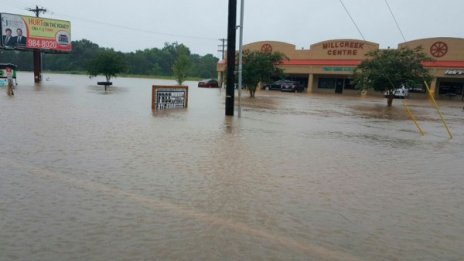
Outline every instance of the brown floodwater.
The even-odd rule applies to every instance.
[[[152,113],[151,104],[151,84],[174,84],[169,81],[142,79],[117,78],[108,93],[96,84],[97,80],[82,76],[46,74],[42,86],[31,85],[32,73],[19,73],[15,97],[10,97],[0,88],[0,260],[462,260],[464,253],[464,115],[461,102],[439,102],[455,139],[450,140],[436,113],[426,100],[407,100],[425,132],[422,138],[405,113],[400,101],[394,100],[394,108],[386,108],[382,98],[300,94],[260,91],[253,100],[244,93],[242,117],[224,117],[224,90],[196,88],[196,82],[190,82],[189,109]]]

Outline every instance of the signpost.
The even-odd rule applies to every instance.
[[[187,108],[188,104],[188,86],[162,86],[152,85],[152,110],[156,111],[172,109],[176,109]]]

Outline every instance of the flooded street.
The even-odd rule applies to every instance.
[[[0,91],[0,260],[462,260],[464,253],[464,113],[461,102],[439,101],[454,137],[450,140],[435,111],[426,100],[407,100],[425,132],[422,138],[405,113],[399,99],[389,110],[384,99],[285,93],[260,90],[252,101],[244,91],[242,118],[224,116],[224,90],[196,88],[196,82],[190,82],[189,109],[151,113],[151,85],[175,82],[144,79],[115,78],[109,93],[95,83],[99,80],[81,76],[47,74],[41,87],[31,84],[33,77],[31,73],[19,73],[15,97],[7,97],[4,87]]]

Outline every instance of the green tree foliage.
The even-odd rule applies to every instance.
[[[120,54],[127,65],[124,73],[135,75],[166,76],[173,76],[172,68],[180,52],[186,52],[191,66],[189,68],[188,75],[193,77],[206,78],[212,78],[217,75],[216,70],[218,59],[210,54],[203,56],[195,54],[191,54],[189,49],[185,45],[176,43],[166,43],[162,49],[154,48],[125,53]],[[73,51],[68,54],[43,54],[43,69],[46,71],[63,72],[86,72],[88,63],[101,53],[107,50],[88,40],[72,41]],[[0,62],[17,64],[19,70],[26,71],[33,71],[32,52],[25,51],[25,52],[9,50],[0,50]]]
[[[90,61],[87,67],[88,73],[92,78],[99,75],[104,75],[109,83],[111,78],[116,76],[121,73],[125,70],[125,65],[122,54],[115,52],[112,50],[108,50],[97,55],[94,59]]]
[[[259,82],[267,82],[271,81],[271,78],[280,78],[283,74],[283,70],[277,67],[286,57],[282,53],[276,52],[272,53],[268,53],[256,51],[248,51],[248,50],[243,53],[243,63],[242,74],[243,80],[247,87],[250,93],[250,98],[255,96],[256,89]]]
[[[175,76],[178,83],[180,86],[185,81],[188,75],[190,63],[188,55],[187,50],[180,50],[178,54],[175,62],[172,68],[174,76]]]
[[[413,49],[404,48],[398,49],[377,50],[372,51],[367,54],[368,59],[364,60],[355,70],[355,82],[358,89],[369,89],[369,88],[387,93],[388,101],[388,106],[391,106],[394,96],[394,90],[403,85],[408,86],[415,86],[423,83],[423,81],[430,81],[431,77],[428,71],[423,67],[422,62],[432,60],[423,51],[421,47]]]
[[[13,63],[17,65],[19,70],[29,71],[33,71],[33,56],[32,52],[27,52],[8,50],[1,50],[0,48],[0,63]]]

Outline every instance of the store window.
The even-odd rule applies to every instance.
[[[323,89],[335,89],[336,87],[336,83],[337,79],[335,78],[319,78],[318,84],[318,88]]]
[[[323,89],[336,89],[337,85],[337,81],[338,83],[342,82],[343,86],[344,89],[349,90],[354,90],[355,88],[354,80],[353,79],[341,78],[319,78],[318,87],[318,88]]]
[[[439,94],[442,95],[447,95],[451,94],[458,95],[462,95],[463,93],[463,83],[451,82],[442,82],[440,85],[439,90]]]
[[[345,79],[345,82],[344,89],[349,90],[354,90],[355,88],[354,80],[352,79]]]

